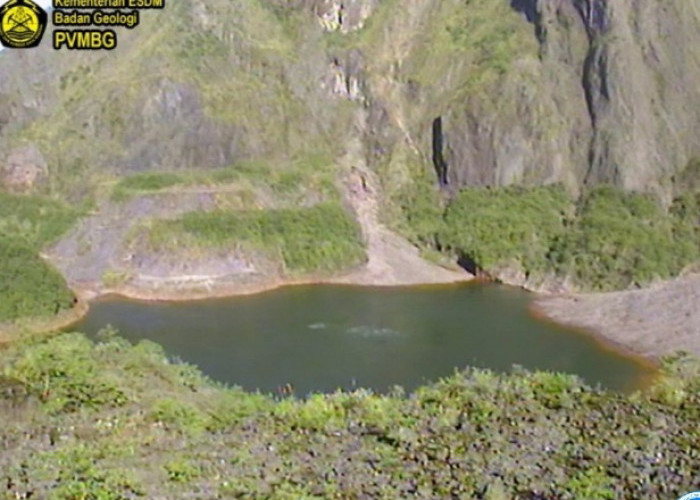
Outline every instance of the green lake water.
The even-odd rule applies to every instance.
[[[532,296],[520,290],[503,286],[470,284],[434,287],[384,288],[319,285],[287,287],[266,293],[223,299],[179,303],[143,302],[108,297],[92,304],[89,314],[70,330],[93,334],[108,324],[116,327],[121,335],[132,341],[148,339],[161,344],[169,355],[195,365],[213,379],[252,390],[271,392],[290,382],[298,395],[364,387],[383,392],[397,384],[410,391],[421,384],[439,379],[467,366],[488,368],[498,371],[509,371],[514,365],[577,374],[590,384],[626,391],[639,387],[650,372],[648,367],[603,348],[592,337],[535,319],[527,312]]]

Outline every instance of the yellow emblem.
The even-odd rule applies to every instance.
[[[47,14],[42,8],[31,0],[10,0],[0,8],[0,43],[7,48],[29,48],[37,46],[40,42],[45,30],[47,23]]]

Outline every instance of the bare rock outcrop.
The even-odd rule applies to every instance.
[[[419,0],[384,2],[377,0],[273,0],[255,3],[195,0],[171,6],[167,19],[144,15],[142,28],[122,38],[115,54],[56,54],[49,50],[0,54],[0,161],[26,140],[31,140],[52,170],[107,170],[119,175],[129,171],[223,167],[256,157],[279,162],[317,150],[335,154],[352,122],[349,101],[369,110],[363,141],[371,167],[386,166],[386,183],[404,183],[412,174],[400,166],[414,162],[430,170],[436,144],[440,144],[441,183],[449,194],[464,186],[564,183],[574,194],[590,183],[611,182],[626,189],[653,192],[669,200],[673,175],[700,153],[700,39],[700,6],[686,0],[519,0],[474,3]]]
[[[30,144],[10,151],[5,160],[4,164],[0,170],[0,184],[9,191],[23,193],[28,192],[37,187],[48,178],[48,168],[46,160],[38,149],[34,145]]]
[[[651,0],[512,0],[511,5],[530,26],[537,48],[518,57],[491,84],[465,92],[465,82],[474,74],[475,68],[465,69],[460,58],[440,66],[440,53],[420,43],[428,20],[435,13],[439,3],[431,0],[412,0],[402,4],[402,11],[390,20],[376,58],[387,63],[374,63],[376,74],[369,73],[368,92],[373,103],[382,108],[374,114],[389,113],[383,127],[404,128],[403,133],[380,132],[387,137],[404,137],[408,134],[425,159],[429,159],[435,131],[430,125],[440,118],[442,153],[447,169],[447,185],[453,187],[563,182],[576,194],[584,184],[611,182],[625,189],[652,192],[667,200],[672,193],[671,177],[700,153],[700,137],[695,132],[700,125],[700,42],[700,9],[694,3],[677,0],[662,3]],[[426,82],[411,79],[419,63],[431,78]],[[385,142],[373,149],[390,151],[395,145]]]
[[[333,31],[340,30],[343,34],[363,28],[365,22],[372,12],[378,3],[378,0],[315,0],[313,8],[320,24],[327,31]]]

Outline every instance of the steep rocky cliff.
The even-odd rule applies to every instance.
[[[522,15],[519,19],[502,4],[416,0],[399,4],[384,19],[376,44],[368,43],[369,87],[383,129],[391,122],[397,130],[394,139],[407,136],[424,157],[447,171],[443,183],[451,186],[529,184],[562,181],[576,193],[584,183],[612,182],[625,189],[651,191],[667,199],[671,191],[671,176],[700,153],[700,139],[695,131],[700,121],[700,46],[696,41],[700,19],[700,8],[689,2],[624,1],[620,2],[554,0],[512,1],[510,7]]]
[[[49,167],[43,189],[78,195],[100,176],[141,170],[213,168],[261,157],[282,163],[299,154],[319,150],[336,155],[354,121],[352,109],[365,108],[367,120],[361,127],[368,159],[381,173],[389,196],[427,170],[449,193],[463,186],[564,183],[576,194],[587,183],[612,182],[626,189],[652,191],[668,201],[672,187],[672,176],[700,154],[700,42],[700,6],[684,0],[511,0],[319,0],[230,2],[198,0],[171,4],[161,13],[148,13],[138,29],[123,34],[116,52],[95,54],[55,52],[46,47],[33,51],[5,51],[0,56],[0,162],[5,172],[17,168],[18,152],[30,147]]]

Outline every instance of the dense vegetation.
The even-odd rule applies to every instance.
[[[54,241],[74,223],[79,211],[56,201],[36,196],[18,196],[0,192],[0,323],[9,322],[28,317],[48,317],[73,306],[73,296],[60,274],[38,256],[38,252],[46,245]]]
[[[10,239],[0,234],[0,323],[31,317],[49,317],[72,307],[74,297],[60,274],[40,258],[34,250],[26,245]]]
[[[282,263],[286,272],[331,272],[360,263],[364,257],[364,249],[359,226],[339,203],[323,203],[307,208],[296,208],[273,210],[190,212],[178,219],[155,221],[150,229],[150,242],[154,249],[163,250],[176,247],[186,241],[188,246],[197,245],[212,248],[227,246],[264,253],[267,257]]]
[[[9,194],[0,190],[0,234],[19,240],[37,250],[53,242],[70,228],[81,213],[79,209],[70,207],[64,203],[48,198],[37,196],[25,196]]]
[[[252,0],[243,4],[226,0],[209,0],[204,11],[190,1],[169,5],[167,19],[154,12],[143,12],[140,22],[143,29],[121,39],[119,58],[95,53],[77,54],[63,65],[50,58],[43,62],[57,78],[37,87],[47,119],[31,123],[33,119],[18,112],[12,127],[3,128],[2,139],[9,148],[26,140],[36,144],[49,162],[51,193],[73,198],[91,192],[101,181],[138,172],[166,170],[188,173],[224,167],[241,158],[287,162],[310,151],[334,155],[339,141],[330,131],[339,123],[346,127],[348,112],[310,82],[322,75],[326,57],[318,41],[313,16],[285,1]],[[20,74],[6,85],[9,103],[22,89]],[[95,141],[85,141],[84,122],[89,121]]]
[[[622,289],[632,285],[638,286],[659,278],[663,279],[677,275],[684,267],[700,258],[700,241],[695,234],[687,230],[688,221],[677,207],[669,214],[650,196],[623,192],[606,186],[595,189],[583,199],[574,226],[559,243],[554,245],[554,263],[562,265],[562,269],[573,274],[579,281],[594,289]]]
[[[562,374],[521,372],[500,376],[484,370],[468,370],[404,396],[398,388],[393,395],[383,396],[364,391],[279,399],[216,385],[188,365],[168,363],[160,347],[148,341],[133,345],[109,332],[103,332],[101,341],[95,344],[79,334],[66,334],[48,339],[14,344],[0,354],[4,375],[0,376],[0,465],[4,477],[0,498],[101,499],[152,498],[388,498],[568,499],[675,498],[696,488],[700,470],[700,364],[681,356],[667,362],[664,376],[649,392],[627,396],[586,387],[576,378]]]
[[[517,269],[536,279],[547,274],[573,278],[580,288],[592,290],[613,290],[646,284],[654,280],[672,277],[700,258],[700,192],[688,191],[676,198],[668,211],[651,195],[624,192],[611,186],[602,185],[591,189],[576,202],[569,197],[562,186],[486,188],[469,188],[463,190],[449,202],[443,213],[438,209],[416,210],[426,204],[421,199],[435,203],[435,197],[428,197],[426,188],[415,188],[403,197],[402,214],[410,236],[419,244],[470,258],[482,268],[495,274],[505,268]]]
[[[438,236],[439,241],[447,247],[465,253],[486,270],[514,263],[521,266],[528,272],[543,271],[547,266],[547,258],[553,243],[563,236],[566,221],[571,217],[574,207],[562,188],[549,186],[529,189],[518,187],[498,189],[464,189],[447,208],[445,215],[445,226]]]

